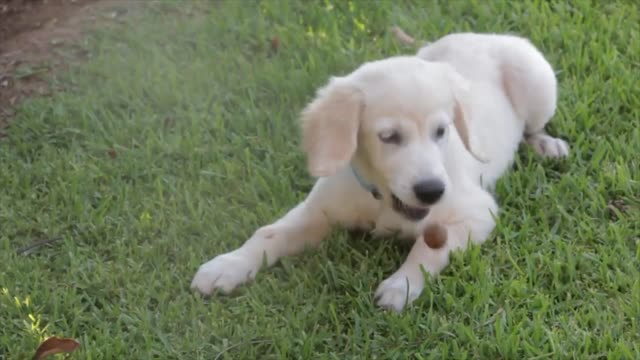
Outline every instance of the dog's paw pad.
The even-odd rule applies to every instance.
[[[535,151],[540,155],[545,157],[558,158],[564,157],[568,156],[570,147],[567,142],[561,139],[553,137],[543,133],[538,134],[534,134],[527,137],[527,143],[532,146]]]
[[[191,284],[192,289],[204,295],[209,295],[217,290],[227,295],[238,286],[253,279],[255,277],[257,269],[253,262],[245,257],[230,253],[226,253],[218,256],[201,266],[194,277]]]

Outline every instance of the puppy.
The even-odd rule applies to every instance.
[[[459,33],[446,36],[420,49],[416,56],[397,56],[364,64],[348,75],[331,78],[302,113],[303,146],[311,175],[319,178],[306,198],[276,222],[258,229],[239,249],[217,256],[200,267],[192,282],[192,288],[203,294],[210,294],[215,290],[227,293],[255,277],[264,260],[270,267],[282,257],[297,254],[308,246],[316,246],[334,226],[372,230],[376,234],[383,235],[393,231],[415,241],[406,261],[396,272],[380,284],[375,294],[379,307],[400,311],[419,296],[424,286],[423,270],[435,276],[448,264],[450,251],[465,248],[470,241],[479,244],[486,240],[494,228],[498,207],[490,192],[497,180],[511,165],[520,142],[524,138],[543,157],[564,157],[570,149],[565,141],[546,135],[544,128],[555,112],[557,85],[553,69],[540,52],[526,39],[508,35]],[[444,228],[446,243],[431,248],[421,234],[428,226]]]

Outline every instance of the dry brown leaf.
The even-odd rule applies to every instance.
[[[274,51],[278,51],[280,47],[280,39],[277,37],[273,37],[270,42],[271,46],[271,50]]]
[[[74,351],[81,346],[79,343],[73,339],[53,337],[51,337],[41,343],[32,359],[33,360],[39,360],[43,359],[48,356],[60,353],[69,353]]]
[[[175,124],[176,123],[175,118],[171,117],[166,117],[164,121],[164,127],[167,128],[173,128]]]
[[[412,37],[405,32],[399,27],[398,26],[394,26],[391,30],[395,36],[398,41],[406,45],[412,45],[416,42],[415,41]]]
[[[615,200],[610,200],[607,206],[607,209],[609,214],[612,219],[617,220],[618,218],[618,214],[624,214],[628,211],[628,207],[623,199],[613,199]]]

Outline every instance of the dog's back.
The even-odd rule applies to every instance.
[[[483,178],[490,186],[511,163],[511,157],[505,154],[516,151],[523,134],[539,134],[556,110],[557,82],[552,68],[539,50],[527,39],[512,35],[496,34],[456,33],[444,37],[420,49],[416,56],[428,61],[445,62],[453,66],[463,77],[469,81],[470,111],[469,121],[470,133],[474,134],[477,151],[489,161],[480,166]]]

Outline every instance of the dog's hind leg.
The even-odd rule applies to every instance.
[[[548,135],[545,130],[545,126],[551,119],[556,111],[557,93],[557,80],[552,67],[540,52],[527,40],[518,38],[503,49],[501,66],[504,88],[516,113],[525,123],[525,132],[524,137],[527,143],[532,146],[537,153],[546,157],[563,157],[569,154],[569,145],[564,140]]]
[[[561,157],[566,157],[569,153],[569,146],[567,142],[559,138],[556,138],[549,135],[544,131],[541,131],[533,134],[525,134],[526,142],[539,154],[543,156],[556,158]]]

